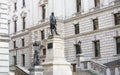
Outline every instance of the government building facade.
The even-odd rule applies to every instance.
[[[9,43],[8,28],[8,0],[3,1],[5,0],[0,0],[0,75],[9,75]]]
[[[46,39],[47,41],[49,34],[50,36],[50,29],[49,18],[52,12],[54,12],[55,16],[57,19],[57,31],[59,34],[64,40],[65,46],[64,44],[65,49],[64,53],[65,53],[66,60],[71,63],[71,70],[74,72],[81,70],[88,70],[99,75],[120,75],[120,0],[11,0],[10,3],[10,11],[9,15],[10,25],[10,56],[10,70],[14,72],[15,70],[15,65],[19,65],[27,70],[32,66],[34,54],[33,44],[36,42],[40,45],[39,51],[40,55],[40,59],[41,63],[45,62],[46,52],[47,52],[46,45]]]

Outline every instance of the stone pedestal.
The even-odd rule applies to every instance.
[[[33,67],[29,69],[30,71],[30,75],[43,75],[43,67],[41,66],[37,66]]]
[[[69,63],[65,60],[64,53],[64,40],[59,37],[61,36],[58,35],[56,35],[51,38],[47,40],[47,45],[46,49],[47,47],[47,52],[45,62],[41,65],[43,65],[44,70],[43,74],[46,75],[72,75],[72,72],[70,67],[70,63]]]

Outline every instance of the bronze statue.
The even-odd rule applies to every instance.
[[[35,49],[34,58],[34,66],[39,65],[40,64],[39,55],[38,56],[39,52],[36,50]]]
[[[56,17],[55,17],[53,12],[52,11],[50,18],[50,26],[52,37],[54,33],[55,32],[56,35],[58,35],[56,27],[57,23],[56,25]],[[52,31],[54,30],[54,32]]]

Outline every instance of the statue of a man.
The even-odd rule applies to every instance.
[[[53,32],[54,29],[55,34],[58,35],[57,31],[55,30],[57,30],[56,27],[56,19],[53,12],[52,11],[50,18],[50,26],[52,37],[54,33]]]
[[[37,65],[39,65],[40,64],[38,52],[39,51],[35,50],[34,57],[34,66]]]

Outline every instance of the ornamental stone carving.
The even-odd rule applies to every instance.
[[[20,14],[22,18],[27,16],[27,13],[25,12],[23,12]]]
[[[19,17],[15,15],[12,17],[13,21],[16,21],[18,18]]]
[[[48,3],[48,0],[40,0],[39,3],[40,7],[41,6]]]

